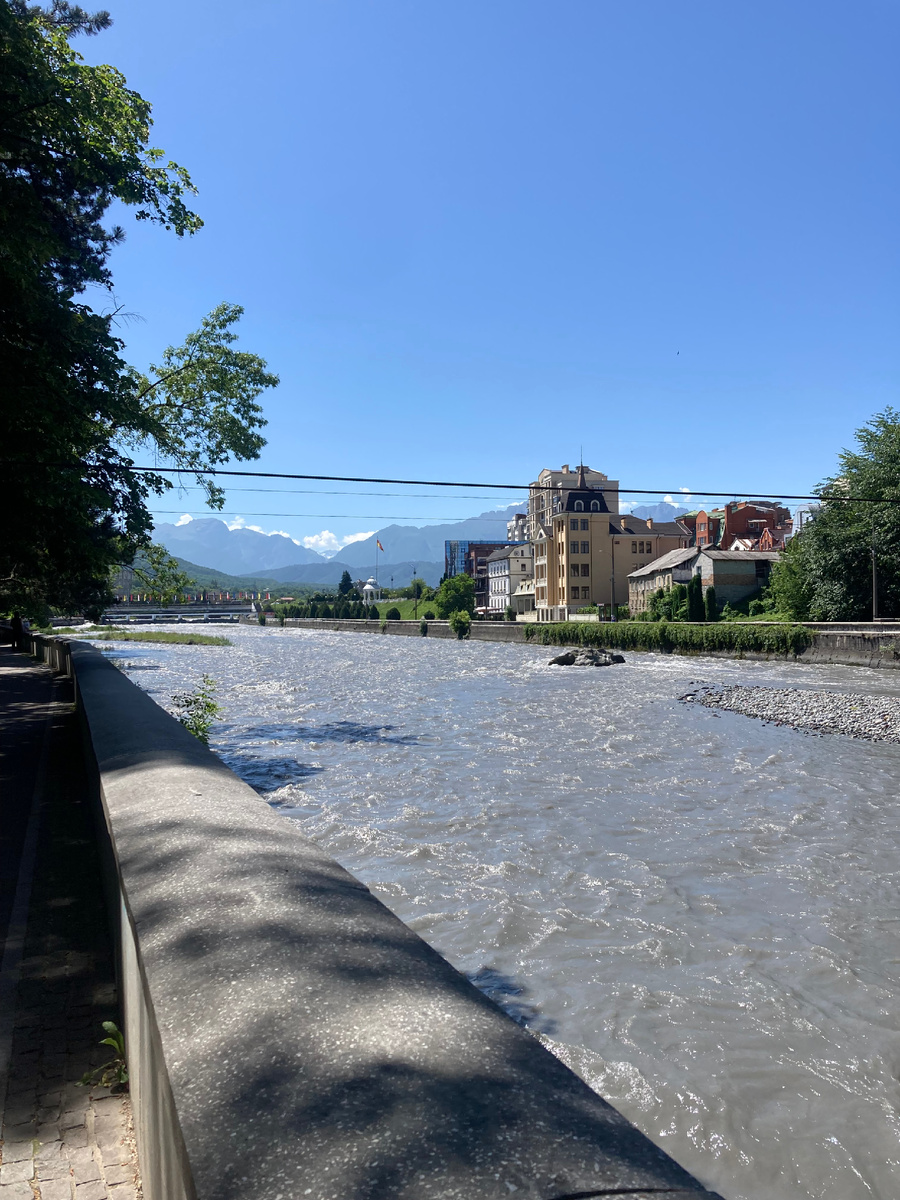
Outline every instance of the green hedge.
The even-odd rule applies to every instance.
[[[631,650],[655,650],[663,652],[694,653],[721,651],[737,653],[754,652],[796,656],[813,644],[814,632],[798,625],[770,625],[732,623],[698,624],[629,621],[613,623],[590,623],[528,624],[524,626],[526,640],[546,645],[582,645]]]

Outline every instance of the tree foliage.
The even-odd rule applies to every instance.
[[[151,543],[142,549],[133,566],[134,578],[140,589],[145,590],[159,600],[162,605],[168,605],[194,585],[195,581],[179,567],[177,561],[171,557],[162,545]],[[84,614],[93,617],[93,612]]]
[[[715,587],[710,586],[705,589],[704,598],[705,621],[710,622],[718,620],[719,616]]]
[[[434,598],[435,606],[440,617],[447,618],[454,612],[465,612],[473,616],[475,607],[475,594],[474,581],[468,574],[458,574],[444,580]]]
[[[76,34],[95,34],[110,25],[108,13],[89,14],[60,0],[47,10],[18,0],[0,0],[0,332],[0,419],[3,436],[0,494],[5,526],[0,553],[0,609],[38,613],[48,606],[75,611],[103,606],[110,566],[131,562],[136,551],[149,544],[149,497],[173,486],[161,473],[136,474],[130,454],[140,449],[160,461],[194,472],[259,453],[263,418],[255,397],[277,381],[259,357],[234,350],[238,305],[220,305],[180,347],[167,349],[152,379],[142,375],[123,360],[115,307],[101,311],[81,299],[90,286],[111,298],[110,252],[125,237],[122,228],[103,220],[115,201],[132,207],[138,219],[156,223],[180,236],[196,233],[203,223],[186,205],[194,190],[188,173],[150,143],[151,107],[113,66],[87,66],[69,43]],[[221,508],[222,492],[210,485],[207,499]]]
[[[888,407],[856,432],[856,448],[840,453],[838,474],[824,481],[817,490],[823,499],[813,510],[812,519],[791,539],[780,562],[773,566],[768,589],[776,610],[786,616],[817,621],[866,620],[872,616],[872,552],[874,548],[878,576],[879,616],[900,616],[900,502],[900,413]],[[844,500],[843,496],[860,497],[875,503]]]
[[[349,571],[345,569],[342,574],[338,587],[338,592],[340,596],[348,596],[353,590],[353,583]]]

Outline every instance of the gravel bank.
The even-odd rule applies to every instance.
[[[837,734],[874,741],[900,743],[900,698],[823,691],[743,686],[700,685],[697,689],[681,697],[682,701],[699,703],[710,708],[725,710],[818,734]]]

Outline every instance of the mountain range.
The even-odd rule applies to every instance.
[[[395,586],[404,586],[416,574],[435,587],[444,570],[444,540],[506,541],[506,523],[514,513],[524,511],[525,503],[487,512],[462,521],[417,527],[393,524],[360,541],[345,546],[331,559],[304,547],[282,533],[267,534],[246,528],[231,528],[219,518],[199,518],[178,526],[167,523],[156,526],[153,537],[174,556],[211,571],[218,571],[233,576],[264,576],[282,583],[336,584],[347,569],[353,577],[370,575],[375,571],[376,539],[381,542],[385,554],[379,555],[378,574],[383,584],[393,576]],[[664,502],[632,509],[634,516],[669,522],[688,509]]]
[[[650,518],[655,522],[663,522],[672,521],[690,510],[686,507],[673,505],[667,502],[661,502],[654,505],[643,505],[635,507],[631,510],[632,515],[645,520]]]
[[[355,576],[371,574],[375,570],[376,539],[382,543],[384,554],[379,553],[378,574],[383,583],[393,575],[396,586],[403,586],[416,573],[434,587],[444,570],[444,540],[505,541],[507,536],[506,523],[514,513],[525,509],[519,504],[460,521],[420,527],[393,525],[382,528],[370,537],[346,546],[330,559],[293,541],[288,535],[264,533],[244,528],[231,529],[218,518],[199,518],[181,525],[166,523],[155,526],[154,539],[174,556],[232,576],[261,575],[287,583],[336,584],[345,569]]]

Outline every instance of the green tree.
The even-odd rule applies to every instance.
[[[152,521],[147,500],[172,486],[161,473],[135,473],[130,451],[149,451],[158,461],[197,472],[235,458],[256,457],[263,442],[257,430],[264,424],[255,396],[278,381],[258,357],[235,352],[233,326],[242,311],[236,305],[220,305],[181,348],[167,350],[154,378],[146,378],[126,364],[116,329],[117,311],[101,313],[78,299],[91,284],[111,290],[110,251],[125,236],[120,226],[103,224],[106,213],[116,201],[134,208],[138,219],[154,222],[180,236],[195,233],[203,223],[185,204],[194,189],[187,172],[150,144],[150,106],[112,66],[87,66],[69,43],[77,34],[95,34],[110,25],[108,13],[90,15],[60,0],[47,10],[16,0],[0,0],[0,54],[4,79],[0,94],[0,416],[3,431],[0,495],[5,527],[0,552],[0,609],[34,611],[48,605],[73,611],[101,606],[109,600],[108,571],[149,544]],[[222,492],[201,480],[211,503],[221,507]]]
[[[715,590],[715,586],[708,586],[705,591],[704,598],[705,620],[709,622],[717,621],[719,616]]]
[[[150,543],[142,549],[133,566],[134,576],[140,588],[145,589],[165,606],[171,603],[195,584],[194,580],[185,572],[180,569],[176,560],[170,556],[164,547],[154,543]],[[94,617],[94,613],[85,613],[90,617]]]
[[[393,606],[388,609],[385,615],[386,619],[392,621],[397,621],[401,620],[401,614],[399,608]]]
[[[856,431],[856,447],[840,453],[838,473],[817,487],[822,498],[803,527],[788,544],[780,561],[772,567],[768,593],[780,615],[817,621],[870,619],[872,615],[872,570],[873,550],[877,570],[878,616],[900,617],[900,412],[888,407]],[[845,501],[844,496],[861,497],[870,502]]]
[[[705,619],[701,575],[694,573],[691,577],[687,586],[687,621],[692,622],[701,622]]]
[[[475,596],[474,581],[468,574],[459,574],[444,580],[434,599],[435,606],[440,617],[447,618],[454,612],[463,611],[473,616],[475,608]]]
[[[812,577],[811,562],[807,561],[804,541],[812,526],[806,526],[801,534],[795,534],[786,545],[779,560],[772,565],[767,594],[777,615],[800,621],[809,619],[814,593],[814,581]]]
[[[344,570],[341,577],[338,587],[338,594],[344,597],[349,596],[353,590],[353,584],[351,576],[348,570]]]
[[[450,613],[448,618],[450,629],[456,634],[457,638],[461,640],[469,636],[471,627],[471,616],[469,612],[463,610],[459,610]]]

